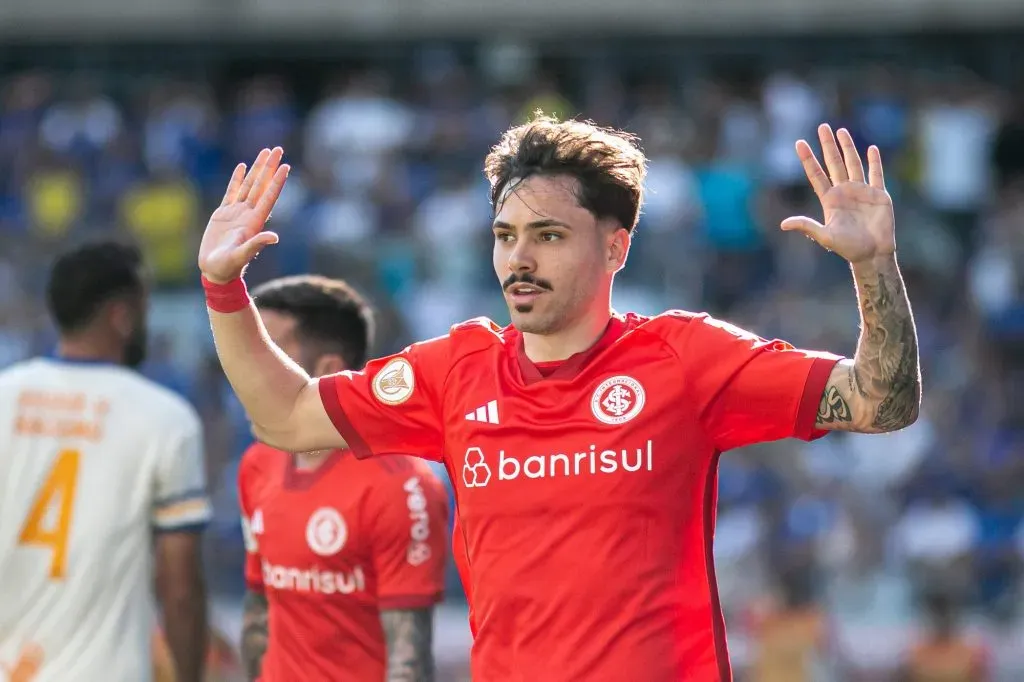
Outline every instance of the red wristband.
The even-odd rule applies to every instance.
[[[215,312],[228,314],[240,311],[248,307],[251,301],[244,280],[240,277],[223,284],[212,282],[202,275],[201,280],[205,294],[207,307]]]

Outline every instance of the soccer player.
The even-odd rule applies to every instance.
[[[199,257],[219,357],[261,440],[292,451],[347,446],[361,459],[402,452],[443,461],[457,489],[456,513],[465,548],[476,634],[471,663],[474,681],[702,682],[732,679],[712,560],[718,457],[731,448],[789,437],[811,439],[833,429],[870,433],[898,430],[917,419],[920,396],[917,338],[895,253],[894,217],[877,148],[869,148],[867,174],[848,132],[819,128],[826,172],[805,140],[795,147],[824,210],[825,225],[803,216],[782,222],[849,261],[857,289],[863,331],[853,360],[764,339],[706,315],[673,310],[653,317],[615,313],[609,304],[614,274],[624,266],[642,200],[645,158],[627,135],[579,122],[541,118],[508,131],[484,162],[495,212],[493,262],[513,324],[504,329],[483,318],[455,325],[448,334],[367,364],[365,370],[312,378],[271,343],[244,286],[243,270],[259,250],[279,238],[264,226],[289,170],[279,148],[261,152],[248,175],[239,165],[202,239]]]
[[[336,449],[291,454],[256,443],[244,454],[239,473],[239,493],[247,549],[243,655],[250,677],[265,682],[337,682],[342,680],[423,682],[435,679],[432,646],[433,610],[443,591],[448,539],[448,506],[446,490],[425,461],[398,455],[361,462],[348,450]],[[310,275],[269,281],[253,293],[270,340],[313,377],[363,367],[372,335],[371,310],[361,297],[343,282]]]
[[[110,240],[83,245],[58,257],[50,272],[46,298],[60,335],[56,356],[31,359],[0,371],[0,664],[11,678],[37,682],[151,680],[152,585],[154,569],[164,631],[180,682],[201,682],[206,644],[206,601],[200,554],[200,532],[212,513],[206,494],[201,425],[197,414],[182,398],[142,377],[133,368],[142,362],[145,353],[147,296],[140,253],[134,248]]]

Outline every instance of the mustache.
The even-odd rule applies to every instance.
[[[551,291],[553,288],[549,282],[543,279],[534,277],[531,273],[513,273],[502,283],[502,288],[505,292],[512,286],[520,283],[532,285],[545,290]]]

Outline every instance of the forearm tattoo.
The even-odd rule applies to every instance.
[[[896,263],[892,261],[855,273],[862,323],[862,328],[854,362],[840,365],[829,380],[819,405],[818,422],[820,426],[863,432],[887,432],[897,430],[913,423],[919,410],[921,394],[917,335],[909,302]]]
[[[827,386],[821,397],[817,417],[819,423],[826,424],[831,424],[852,421],[852,414],[848,404],[838,389],[834,386]]]
[[[381,612],[381,620],[385,636],[388,655],[387,670],[387,682],[433,682],[435,678],[434,664],[432,648],[433,609],[387,610]]]
[[[260,676],[263,657],[267,648],[269,632],[268,617],[268,605],[265,595],[249,591],[245,596],[243,603],[243,625],[241,643],[241,657],[249,680],[255,680]]]

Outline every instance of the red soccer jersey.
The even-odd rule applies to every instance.
[[[329,416],[359,458],[404,452],[431,459],[441,453],[456,490],[458,527],[465,545],[475,638],[472,656],[473,682],[624,682],[706,682],[731,680],[723,619],[719,608],[712,555],[719,453],[739,446],[789,437],[812,439],[819,400],[838,356],[797,350],[780,341],[767,341],[703,315],[674,311],[650,318],[631,314],[613,319],[596,346],[543,373],[524,354],[521,335],[513,328],[500,329],[486,319],[454,326],[448,336],[414,345],[397,355],[371,362],[363,372],[345,372],[320,379],[320,393]]]
[[[262,667],[261,682],[355,682],[384,681],[386,654],[379,610],[429,607],[439,601],[443,590],[447,543],[448,504],[444,487],[426,463],[405,455],[361,463],[347,451],[334,451],[316,470],[296,470],[291,455],[257,443],[244,454],[239,473],[239,493],[247,547],[246,580],[250,589],[266,593],[269,606],[269,643]]]

